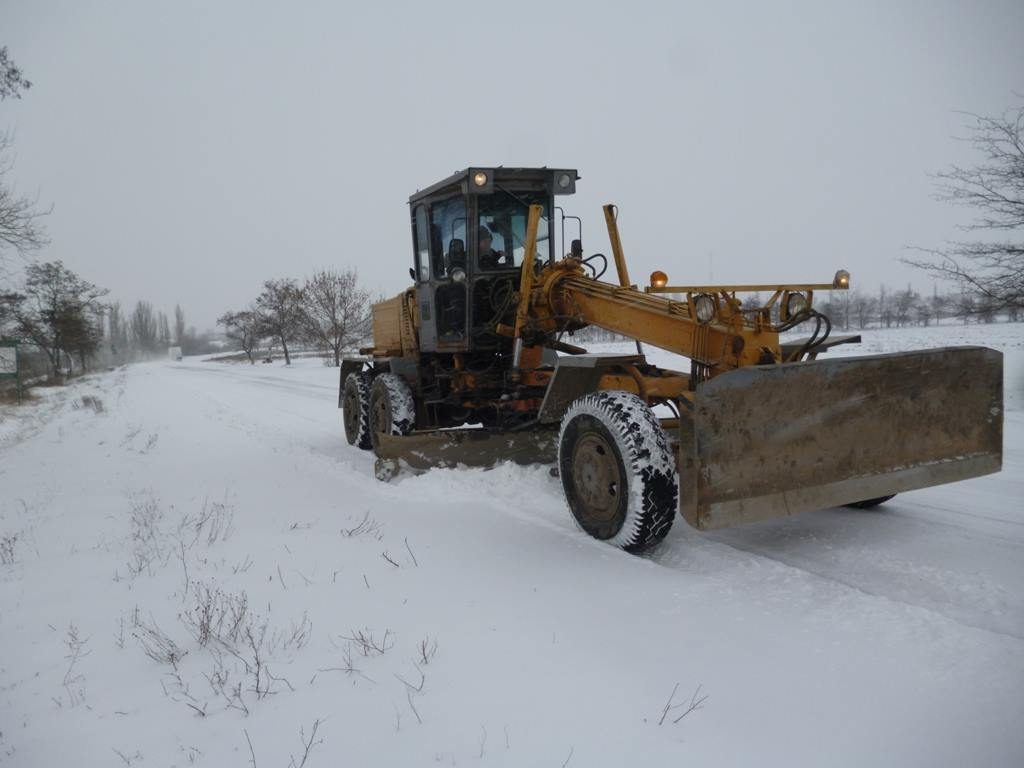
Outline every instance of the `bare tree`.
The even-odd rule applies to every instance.
[[[14,320],[14,312],[17,305],[22,299],[21,295],[12,291],[0,291],[0,339],[4,336],[8,330],[10,325]]]
[[[932,303],[926,300],[919,299],[913,305],[912,309],[913,317],[918,323],[926,327],[929,325],[934,315],[934,309]]]
[[[927,256],[920,259],[904,259],[905,263],[925,270],[934,276],[954,281],[966,293],[977,299],[977,304],[993,314],[1011,308],[1024,308],[1024,243],[1018,237],[1024,226],[1024,105],[999,117],[969,116],[973,121],[967,139],[984,158],[976,167],[966,168],[955,166],[937,175],[937,199],[977,209],[977,218],[963,229],[977,232],[1006,233],[1009,237],[956,242],[940,249],[915,248]]]
[[[37,201],[17,194],[3,179],[13,167],[13,160],[4,156],[12,143],[8,133],[0,133],[0,258],[6,248],[10,248],[22,254],[39,248],[47,241],[38,218],[47,214],[36,209]],[[6,47],[0,47],[0,102],[9,98],[20,99],[22,90],[28,90],[32,84],[10,58]]]
[[[186,325],[184,312],[180,305],[175,305],[175,316],[174,337],[176,345],[184,347],[184,342],[186,334]]]
[[[84,367],[87,359],[97,348],[102,337],[102,317],[103,307],[100,300],[108,291],[85,281],[58,261],[30,265],[26,268],[25,291],[10,302],[17,332],[47,354],[53,375],[60,375],[61,354],[78,354]]]
[[[159,334],[158,320],[151,304],[144,301],[138,301],[130,318],[130,327],[133,342],[139,350],[149,353],[155,353],[159,346],[158,338]]]
[[[858,290],[853,292],[850,297],[850,303],[851,311],[859,329],[866,328],[877,311],[878,307],[878,299],[863,293]]]
[[[368,315],[369,293],[358,287],[358,275],[354,269],[340,273],[333,271],[321,270],[307,280],[303,288],[305,329],[310,339],[322,349],[331,350],[335,367],[340,365],[341,352],[365,330],[365,321]]]
[[[991,297],[983,296],[978,300],[976,313],[979,321],[988,324],[995,322],[997,314],[1002,307]]]
[[[107,319],[108,317],[108,329],[111,351],[113,355],[124,354],[127,350],[129,345],[128,338],[128,326],[122,313],[120,303],[115,301],[108,308]]]
[[[77,355],[82,371],[86,370],[89,362],[100,348],[104,335],[104,320],[106,307],[97,302],[76,310],[66,311],[62,321],[63,346],[68,355]]]
[[[217,320],[218,325],[224,326],[227,337],[239,344],[241,348],[245,353],[250,363],[254,365],[254,352],[261,337],[261,322],[257,312],[250,310],[238,312],[227,312]]]
[[[266,336],[272,336],[280,342],[285,356],[286,364],[290,365],[290,356],[288,344],[299,336],[304,326],[304,311],[302,290],[294,279],[266,280],[263,291],[256,300],[256,308]]]
[[[47,242],[40,218],[46,215],[50,212],[37,210],[37,200],[17,194],[13,187],[8,184],[5,178],[13,168],[13,159],[7,156],[11,143],[10,134],[0,133],[0,258],[5,250],[10,249],[22,254],[36,250]]]
[[[894,295],[893,300],[895,311],[895,318],[897,327],[902,327],[909,324],[912,314],[920,299],[919,294],[913,291],[911,286],[908,284],[907,289]]]
[[[953,312],[954,316],[961,319],[964,325],[967,325],[971,317],[975,316],[977,311],[977,302],[973,295],[963,292],[955,299]]]
[[[171,334],[168,317],[163,311],[158,312],[158,326],[159,330],[158,335],[158,346],[165,349],[170,346],[171,340]]]
[[[21,89],[27,90],[32,87],[32,83],[24,77],[22,72],[9,57],[6,46],[0,48],[0,101],[10,98],[21,99]]]
[[[937,324],[940,323],[943,317],[947,316],[951,305],[950,297],[938,293],[937,286],[933,288],[933,295],[928,301],[932,316],[935,320]]]

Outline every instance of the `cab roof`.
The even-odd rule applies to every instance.
[[[520,167],[493,167],[473,166],[456,172],[444,179],[414,193],[408,200],[412,204],[445,192],[468,192],[471,188],[471,179],[478,173],[485,173],[488,182],[484,191],[489,191],[493,184],[512,183],[518,185],[528,185],[535,184],[543,187],[556,194],[572,194],[575,190],[575,182],[581,178],[575,169],[557,169],[545,167],[524,168]],[[562,175],[568,175],[570,181],[567,187],[559,187],[557,181]]]

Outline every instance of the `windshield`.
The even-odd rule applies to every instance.
[[[537,204],[543,206],[543,214],[538,226],[537,247],[537,259],[547,261],[550,256],[550,235],[549,231],[550,199],[545,192],[509,192],[500,190],[491,195],[479,196],[478,201],[478,233],[477,262],[481,270],[505,269],[521,266],[524,257],[528,211],[530,205]]]

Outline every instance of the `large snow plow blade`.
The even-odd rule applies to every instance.
[[[1003,394],[1002,353],[987,348],[961,347],[738,369],[699,386],[691,419],[683,422],[679,465],[681,513],[690,524],[701,529],[718,528],[865,500],[996,472],[1001,468]]]

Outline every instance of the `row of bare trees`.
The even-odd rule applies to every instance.
[[[342,353],[356,344],[368,331],[369,293],[359,287],[357,271],[353,270],[340,271],[322,270],[301,282],[290,278],[267,280],[260,295],[243,311],[228,311],[218,319],[228,338],[237,343],[251,363],[255,363],[255,353],[263,339],[270,339],[281,347],[286,363],[290,365],[292,348],[298,343],[308,344],[329,355],[335,366],[339,365]]]
[[[13,167],[11,134],[0,130],[0,334],[15,335],[44,351],[54,373],[59,369],[61,354],[79,359],[82,367],[102,349],[111,362],[124,362],[164,354],[172,344],[182,347],[184,355],[213,351],[209,336],[186,326],[184,310],[179,306],[175,308],[172,328],[170,317],[142,300],[130,310],[123,310],[119,303],[107,304],[100,300],[107,292],[83,280],[60,262],[37,263],[28,260],[48,242],[41,220],[50,210],[39,208],[37,200],[17,192],[7,178]],[[19,98],[33,86],[9,55],[6,47],[0,47],[0,101]]]
[[[928,326],[952,322],[973,323],[1018,322],[1024,320],[1024,310],[967,292],[941,294],[934,288],[931,294],[921,294],[909,284],[905,289],[897,290],[883,286],[875,294],[860,289],[814,294],[814,308],[827,316],[835,330],[863,330],[873,328],[897,328],[913,326]],[[613,341],[622,338],[613,333],[589,328],[575,336],[580,341]],[[763,307],[766,296],[755,293],[741,297],[745,307]],[[773,307],[772,320],[778,323],[778,302]]]
[[[185,313],[180,304],[175,306],[172,320],[165,312],[158,310],[148,301],[138,301],[129,313],[123,310],[119,302],[111,303],[108,308],[108,335],[111,351],[115,359],[126,361],[165,354],[170,346],[180,347],[184,355],[204,354],[215,350],[210,334],[197,332],[195,326],[187,326]]]
[[[1024,310],[967,291],[943,294],[935,290],[930,294],[921,294],[908,285],[904,290],[895,290],[884,287],[874,294],[858,290],[848,292],[833,292],[815,301],[815,307],[829,317],[834,327],[839,329],[894,328],[909,326],[928,326],[950,320],[957,320],[963,323],[991,323],[999,321],[1015,322],[1024,319]]]
[[[172,326],[169,316],[146,301],[138,301],[130,312],[123,311],[119,302],[108,303],[104,300],[108,291],[85,280],[60,262],[29,263],[25,269],[23,283],[15,290],[10,289],[0,292],[0,336],[14,336],[45,354],[52,374],[57,375],[68,368],[69,358],[85,371],[98,358],[107,363],[120,363],[166,355],[170,346],[180,346],[184,354],[199,354],[216,350],[209,335],[197,333],[194,327],[187,327],[185,313],[180,305],[175,307]]]

